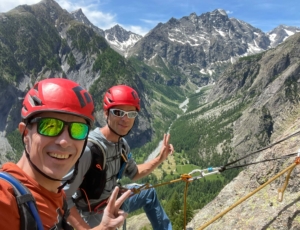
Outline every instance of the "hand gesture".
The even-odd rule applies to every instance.
[[[128,214],[126,213],[122,210],[120,210],[120,208],[124,201],[130,196],[131,192],[130,190],[129,190],[122,194],[122,196],[117,199],[116,200],[119,191],[119,187],[116,187],[111,195],[109,199],[109,201],[105,209],[104,210],[103,217],[101,223],[96,229],[101,230],[114,230],[122,226]]]
[[[174,152],[174,149],[172,144],[169,144],[170,134],[164,134],[162,146],[160,152],[160,157],[161,161],[164,161],[168,156]]]

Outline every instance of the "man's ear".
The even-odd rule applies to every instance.
[[[27,135],[28,131],[26,128],[26,124],[24,122],[20,122],[18,127],[19,131],[21,134],[22,136],[23,132],[25,132],[24,135],[25,137]]]
[[[104,115],[107,119],[108,115],[108,110],[104,110]]]

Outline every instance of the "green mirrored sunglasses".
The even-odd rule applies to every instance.
[[[71,138],[77,140],[84,140],[87,136],[89,132],[89,127],[87,124],[79,122],[68,122],[55,118],[41,117],[37,117],[33,119],[28,123],[37,123],[37,132],[41,135],[49,137],[54,137],[59,136],[63,131],[66,124],[68,127],[68,132]]]

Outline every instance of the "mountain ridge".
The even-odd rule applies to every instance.
[[[233,18],[229,18],[225,10],[221,9],[216,10],[199,15],[192,13],[179,19],[171,18],[167,23],[160,23],[152,29],[143,37],[126,30],[119,26],[117,26],[121,32],[116,33],[115,27],[105,31],[108,35],[104,36],[111,47],[125,57],[137,57],[146,62],[150,67],[162,66],[155,70],[165,69],[164,66],[176,65],[181,67],[178,69],[184,74],[189,75],[192,82],[201,86],[205,84],[212,83],[215,79],[214,75],[219,74],[223,68],[221,62],[234,62],[240,57],[261,52],[274,47],[281,43],[288,37],[295,33],[300,31],[300,28],[289,26],[280,25],[269,32],[265,33],[260,30],[241,20]],[[226,36],[230,39],[242,39],[238,45],[232,46],[232,44],[226,45],[222,45],[224,37],[226,42]],[[193,53],[192,49],[187,48],[190,46],[194,48],[201,45],[204,48],[194,51],[193,58],[185,54],[186,52]],[[220,55],[210,54],[212,51],[225,53]],[[183,57],[180,59],[173,59],[179,55]],[[164,64],[158,64],[161,58]],[[171,53],[166,55],[166,48]],[[158,45],[158,50],[152,47]],[[86,25],[94,26],[90,22]],[[175,43],[181,43],[184,47],[181,48],[180,44]],[[237,33],[229,31],[241,31]],[[146,44],[152,44],[149,48]],[[190,65],[194,66],[192,68],[188,67]],[[123,32],[124,36],[119,35]],[[196,68],[199,72],[195,73]],[[217,38],[221,36],[222,40]],[[162,48],[164,53],[160,52]],[[193,30],[192,34],[189,30]],[[156,36],[152,36],[153,32]]]

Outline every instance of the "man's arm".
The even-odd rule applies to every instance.
[[[77,206],[73,206],[70,210],[70,214],[67,220],[71,224],[74,229],[79,230],[83,230],[90,229],[90,226],[83,220],[78,211],[76,207]]]
[[[137,168],[138,170],[133,179],[133,180],[137,180],[142,178],[148,175],[165,160],[166,160],[168,156],[174,152],[174,149],[172,144],[169,144],[170,134],[164,134],[163,143],[159,156],[158,156],[152,160],[146,163],[141,164],[137,165]]]

